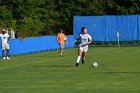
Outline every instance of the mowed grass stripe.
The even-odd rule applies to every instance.
[[[32,64],[35,63],[33,64],[38,63],[46,62],[41,60],[37,61],[35,56],[37,55],[37,57],[43,57],[43,55],[45,58],[46,61],[47,59],[50,60],[54,59],[54,57],[58,57],[58,55],[56,56],[52,56],[48,55],[48,54],[52,52],[48,52],[46,53],[40,54],[42,53],[36,54],[29,54],[25,55],[26,56],[23,58],[25,62],[19,62],[17,63],[15,60],[14,62],[15,57],[14,58],[14,59],[8,60],[3,60],[1,59],[3,63],[4,61],[4,64],[10,64],[8,63],[6,62],[12,62],[10,63],[12,65],[9,66],[1,67],[0,70],[3,69],[13,68],[16,67],[26,65]],[[114,49],[115,48],[110,49],[109,47],[109,49],[102,51],[97,51],[93,54],[98,54],[98,53],[105,52],[109,51],[116,50],[116,48]],[[77,54],[76,56],[74,52],[74,55],[67,55],[66,53],[67,57],[63,57],[63,59],[65,59],[77,56]],[[35,61],[33,63],[32,61],[28,61],[26,62],[27,59],[33,57]],[[14,64],[13,66],[12,63],[15,62],[16,62],[16,65]],[[59,52],[57,51],[51,53],[55,53],[56,55],[56,52]],[[17,56],[16,55],[16,59],[18,57],[20,57],[21,56]],[[19,61],[21,61],[19,59],[21,58],[18,58]],[[56,60],[60,60],[62,59],[58,59]],[[20,55],[23,56],[24,56],[24,55]],[[77,52],[76,50],[75,52]],[[90,53],[92,54],[94,53]],[[44,55],[45,55],[46,55],[45,57]]]

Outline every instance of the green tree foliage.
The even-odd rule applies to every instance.
[[[140,12],[140,1],[138,0],[0,0],[0,28],[12,28],[15,30],[21,31],[20,32],[21,34],[25,36],[32,36],[49,35],[53,35],[57,34],[58,30],[59,27],[63,28],[66,34],[73,34],[73,16],[85,16],[104,15],[122,15],[135,14],[139,14]]]

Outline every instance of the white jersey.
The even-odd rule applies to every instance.
[[[4,34],[0,34],[0,36],[2,43],[7,43],[9,35],[6,33]]]
[[[87,47],[89,45],[86,45],[90,39],[91,41],[92,39],[92,37],[88,34],[80,34],[80,40],[79,47]]]

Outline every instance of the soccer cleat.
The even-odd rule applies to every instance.
[[[80,63],[76,63],[76,68],[79,64]]]
[[[6,56],[6,60],[9,60],[11,58],[7,57]]]
[[[82,64],[84,64],[84,59],[82,59]]]
[[[5,57],[3,57],[3,60],[5,60]]]

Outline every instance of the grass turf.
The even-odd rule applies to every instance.
[[[11,57],[11,60],[4,60],[0,59],[0,93],[140,93],[140,58],[140,47],[124,47],[120,48],[114,47],[90,47],[88,52],[87,54],[86,61],[84,65],[80,63],[79,67],[75,67],[75,63],[77,55],[77,48],[65,49],[64,57],[59,57],[58,51],[54,51],[41,53],[31,54],[16,56]],[[99,65],[96,69],[91,66],[93,59],[97,61]]]

